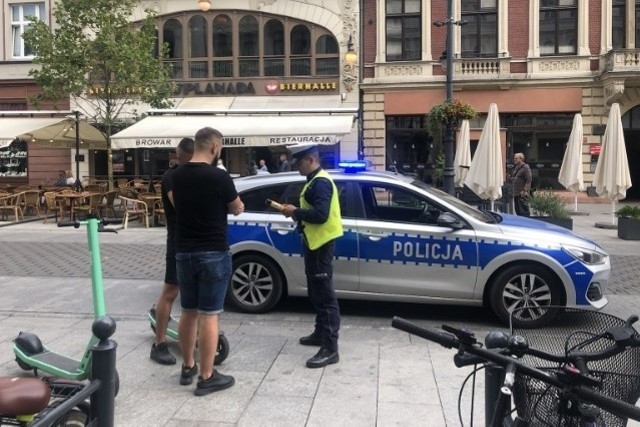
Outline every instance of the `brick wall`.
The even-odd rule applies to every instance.
[[[509,30],[508,39],[508,46],[511,58],[526,58],[528,53],[529,45],[529,2],[520,0],[509,0],[508,5],[509,10],[508,25]]]

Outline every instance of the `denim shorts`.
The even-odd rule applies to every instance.
[[[216,314],[222,312],[226,293],[230,279],[232,266],[231,255],[227,250],[222,252],[208,252],[176,253],[176,260],[177,272],[180,291],[180,298],[182,309],[187,310],[197,309],[202,314]]]

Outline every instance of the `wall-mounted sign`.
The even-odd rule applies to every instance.
[[[593,144],[589,146],[590,154],[593,155],[598,155],[602,152],[601,151],[602,146],[598,144]]]
[[[228,147],[257,146],[266,146],[287,145],[301,143],[329,144],[334,144],[339,141],[335,136],[329,135],[293,135],[289,136],[261,136],[239,137],[223,137],[223,146]],[[181,138],[135,138],[135,148],[172,148],[177,146]],[[115,141],[114,148],[126,148],[124,147],[119,147],[119,141]]]

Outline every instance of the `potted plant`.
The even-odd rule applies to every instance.
[[[616,212],[618,219],[618,237],[627,240],[640,240],[640,206],[635,206],[625,205]]]
[[[441,147],[442,140],[443,128],[449,125],[455,128],[461,120],[472,119],[477,116],[477,112],[470,104],[458,99],[451,99],[443,102],[432,107],[427,116],[427,129],[433,141],[433,146],[437,149]]]
[[[529,201],[529,205],[532,218],[540,220],[557,225],[572,230],[573,226],[573,221],[569,214],[564,198],[558,195],[550,189],[542,189],[534,192]]]

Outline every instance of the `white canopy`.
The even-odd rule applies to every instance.
[[[0,148],[8,146],[20,135],[65,121],[65,118],[22,117],[2,117],[0,120]]]
[[[193,137],[200,128],[208,126],[219,130],[224,136],[224,145],[228,147],[257,146],[275,146],[299,143],[334,144],[352,131],[354,115],[350,108],[342,111],[328,112],[305,110],[278,113],[277,111],[261,112],[236,110],[232,112],[210,112],[195,110],[187,110],[161,111],[170,114],[150,115],[111,137],[113,149],[142,148],[168,148],[175,147],[183,137]]]

